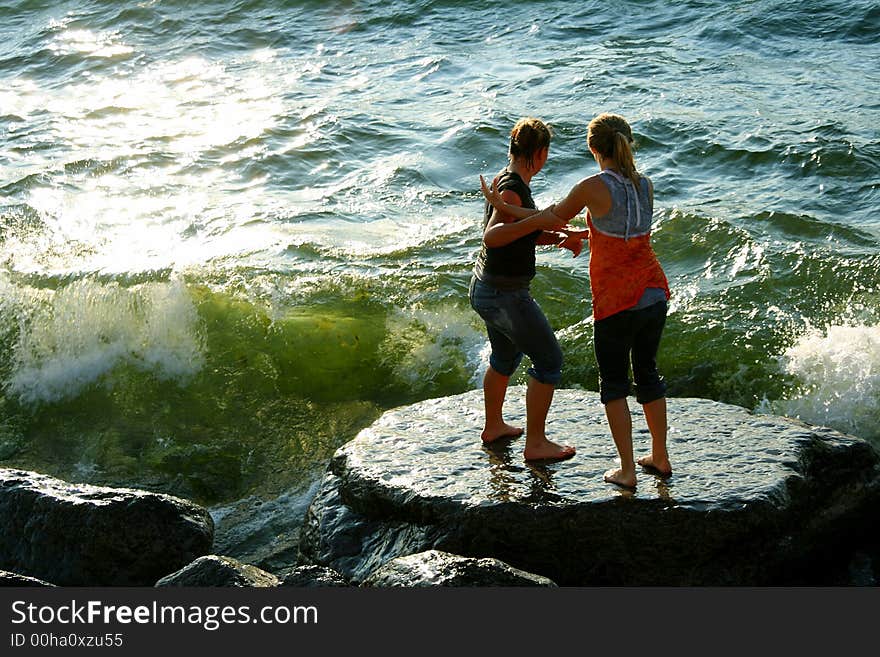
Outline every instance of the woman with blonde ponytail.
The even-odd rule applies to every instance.
[[[579,181],[562,201],[538,213],[505,203],[494,183],[491,190],[480,177],[482,190],[488,201],[501,212],[522,219],[540,220],[554,217],[560,221],[569,221],[586,208],[587,231],[563,231],[572,238],[588,237],[590,248],[590,283],[593,303],[594,347],[598,365],[600,394],[615,445],[620,457],[620,467],[605,472],[605,481],[627,488],[635,488],[636,474],[632,443],[632,423],[627,398],[630,393],[630,366],[635,380],[637,402],[642,404],[652,440],[652,453],[637,462],[646,470],[665,477],[672,473],[666,445],[667,429],[665,382],[657,371],[656,357],[666,317],[669,292],[667,280],[650,244],[653,209],[653,184],[637,171],[632,150],[633,136],[630,125],[620,115],[602,113],[589,123],[587,141],[591,153],[600,167],[600,172]]]

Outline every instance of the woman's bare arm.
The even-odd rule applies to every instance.
[[[510,189],[499,193],[497,189],[497,185],[493,183],[495,194],[499,203],[502,207],[495,206],[495,211],[488,222],[483,235],[483,241],[487,247],[495,248],[507,245],[524,236],[539,230],[547,233],[539,237],[539,243],[546,244],[557,244],[562,238],[552,233],[566,222],[561,222],[555,217],[537,217],[535,210],[521,207],[521,198]]]
[[[573,187],[562,201],[539,212],[528,208],[512,206],[506,203],[497,189],[497,185],[494,180],[491,188],[487,185],[484,178],[480,176],[481,190],[485,198],[499,211],[507,215],[520,219],[534,219],[541,223],[546,222],[542,229],[549,230],[559,230],[575,217],[585,208],[595,208],[598,215],[605,214],[610,208],[610,196],[603,182],[596,175],[582,180]]]

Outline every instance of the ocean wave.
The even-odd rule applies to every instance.
[[[840,40],[845,42],[866,43],[876,43],[875,37],[880,26],[880,13],[875,3],[863,0],[847,1],[836,0],[830,1],[809,0],[808,2],[786,3],[757,2],[751,11],[731,13],[731,16],[742,29],[763,40],[768,33],[780,38],[793,38],[812,41]]]
[[[830,223],[808,215],[801,215],[782,212],[760,212],[751,219],[759,226],[765,226],[768,236],[774,239],[784,238],[796,241],[806,240],[825,245],[833,244],[843,250],[852,249],[861,254],[870,253],[876,249],[878,241],[875,235],[858,227],[839,223]]]

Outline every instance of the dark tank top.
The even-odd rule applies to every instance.
[[[542,231],[538,230],[522,237],[504,246],[491,248],[482,243],[474,268],[474,274],[480,281],[500,289],[514,289],[528,287],[535,274],[535,244]],[[523,207],[536,209],[529,187],[518,174],[505,169],[499,176],[498,191],[511,190],[520,197]],[[484,209],[483,230],[485,230],[494,209],[487,201]]]

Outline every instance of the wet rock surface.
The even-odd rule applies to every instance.
[[[49,476],[22,470],[0,469],[0,568],[45,580],[61,586],[152,586],[157,579],[210,551],[213,535],[213,522],[205,509],[191,502],[167,495],[132,489],[103,487],[69,483]]]
[[[3,570],[0,570],[0,587],[53,587],[54,585],[39,579],[21,575]]]
[[[159,587],[177,586],[182,587],[276,587],[279,583],[278,577],[261,569],[229,557],[217,555],[206,555],[197,559],[183,568],[160,579],[154,586]]]
[[[349,582],[339,573],[333,569],[321,566],[311,565],[304,565],[295,567],[285,574],[281,581],[280,585],[287,587],[315,588],[332,587],[344,587],[349,586]]]
[[[363,581],[362,586],[373,587],[431,587],[435,586],[454,587],[502,586],[540,586],[551,587],[556,585],[547,578],[522,571],[496,559],[488,558],[478,559],[459,556],[435,550],[430,550],[425,552],[396,558],[388,562],[372,573]]]
[[[524,571],[543,575],[562,585],[622,584],[635,585],[740,585],[820,582],[819,565],[851,558],[854,540],[876,530],[880,497],[880,460],[874,448],[860,439],[786,418],[753,414],[741,408],[701,399],[669,399],[669,450],[675,474],[667,480],[641,471],[634,493],[603,482],[601,474],[617,460],[597,393],[558,389],[548,421],[548,437],[578,447],[574,459],[553,464],[528,464],[522,459],[523,438],[487,447],[481,444],[482,392],[478,390],[391,410],[336,453],[308,513],[300,542],[302,560],[332,567],[357,582],[393,558],[435,549],[472,557],[494,557]],[[649,453],[651,440],[639,405],[632,403],[636,457]],[[510,389],[506,409],[507,421],[524,426],[524,387]]]

